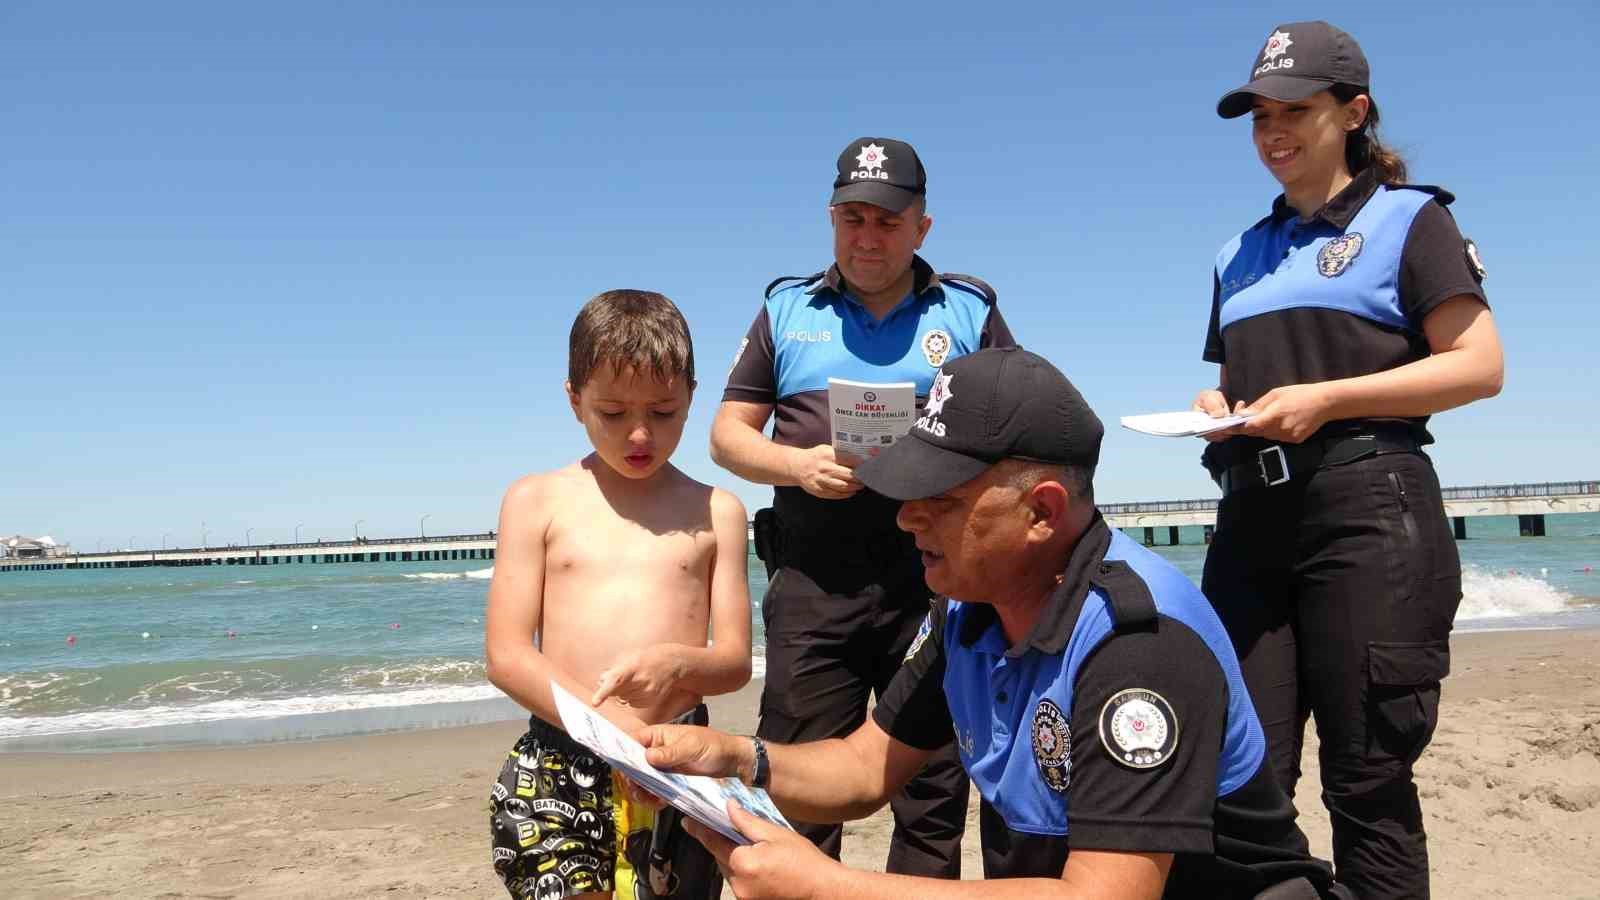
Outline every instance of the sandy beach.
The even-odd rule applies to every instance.
[[[0,855],[8,897],[236,897],[505,896],[488,863],[485,808],[488,782],[522,726],[510,723],[238,748],[85,754],[0,754]],[[1469,633],[1454,638],[1454,672],[1445,685],[1442,722],[1431,749],[1417,768],[1429,820],[1435,896],[1446,898],[1537,897],[1600,898],[1600,630]],[[881,868],[890,826],[883,813],[847,828],[846,860],[859,868]],[[1301,820],[1322,854],[1327,854],[1327,819],[1316,797],[1315,751],[1308,747]],[[713,721],[731,731],[753,728],[758,685],[713,702]],[[966,877],[980,875],[974,826],[967,839]]]

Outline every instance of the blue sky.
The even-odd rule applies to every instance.
[[[1276,187],[1250,151],[1246,123],[1215,118],[1214,100],[1240,82],[1273,24],[1332,13],[1366,48],[1389,140],[1410,158],[1415,180],[1450,187],[1461,227],[1480,245],[1509,364],[1501,397],[1436,418],[1437,460],[1445,484],[1597,477],[1595,438],[1597,120],[1591,63],[1600,17],[1590,3],[1486,9],[1462,4],[1113,5],[1079,13],[1071,5],[797,4],[792,6],[473,3],[79,4],[0,4],[0,382],[6,389],[0,444],[0,533],[48,533],[81,547],[197,543],[205,521],[211,543],[307,537],[398,534],[489,529],[504,486],[523,473],[562,465],[587,449],[561,395],[569,321],[586,297],[615,286],[663,290],[684,308],[696,340],[702,383],[677,461],[689,473],[736,490],[753,510],[770,494],[713,466],[705,441],[726,368],[770,278],[821,269],[831,253],[825,206],[837,151],[860,134],[911,140],[928,166],[934,228],[923,253],[936,267],[989,279],[1019,340],[1061,365],[1105,418],[1183,406],[1216,375],[1200,358],[1216,248],[1265,212]],[[1193,442],[1161,441],[1112,428],[1097,485],[1105,501],[1214,496]]]

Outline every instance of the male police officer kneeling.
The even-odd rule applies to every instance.
[[[763,782],[785,814],[816,823],[869,815],[953,736],[965,768],[983,795],[981,823],[986,878],[1043,881],[947,882],[846,870],[794,835],[734,809],[735,823],[757,843],[738,848],[701,828],[694,833],[717,855],[739,897],[974,897],[1343,897],[1327,866],[1310,857],[1291,805],[1264,764],[1264,741],[1227,636],[1202,594],[1176,569],[1107,525],[1093,505],[1092,480],[1104,427],[1063,375],[1040,356],[1010,348],[983,350],[946,363],[936,377],[923,415],[905,438],[855,472],[870,489],[904,501],[897,519],[921,548],[929,586],[940,595],[897,676],[869,720],[846,738],[780,747],[704,729],[657,725],[641,735],[656,766]]]

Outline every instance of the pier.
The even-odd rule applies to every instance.
[[[1545,516],[1600,512],[1600,481],[1569,481],[1561,482],[1453,487],[1442,489],[1445,513],[1452,521],[1456,540],[1468,538],[1468,518],[1490,516],[1518,516],[1520,535],[1527,537],[1545,536]],[[1168,544],[1179,544],[1179,529],[1183,526],[1203,526],[1205,542],[1209,542],[1215,527],[1218,501],[1214,499],[1184,500],[1102,504],[1100,508],[1109,525],[1137,535],[1140,528],[1145,545],[1154,545],[1158,528],[1167,528]]]
[[[83,553],[35,558],[0,558],[0,572],[177,566],[315,564],[418,561],[494,560],[496,542],[494,532],[478,534],[256,545]]]
[[[215,547],[132,550],[23,558],[0,558],[0,572],[175,566],[320,564],[420,561],[494,560],[496,543],[494,532],[476,534]],[[1468,539],[1470,517],[1517,516],[1522,537],[1544,537],[1546,516],[1600,512],[1600,481],[1570,481],[1532,484],[1488,485],[1444,488],[1444,506],[1458,540]],[[1142,538],[1145,545],[1155,545],[1158,529],[1167,529],[1167,544],[1178,545],[1182,526],[1201,526],[1207,544],[1214,532],[1218,501],[1214,499],[1183,500],[1104,504],[1099,507],[1110,525]]]

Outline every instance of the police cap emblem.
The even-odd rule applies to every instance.
[[[923,336],[921,342],[921,348],[929,365],[935,367],[940,367],[948,356],[951,346],[951,340],[948,333],[940,329],[936,329],[926,332]]]
[[[1058,705],[1050,699],[1042,699],[1036,708],[1031,729],[1032,744],[1036,763],[1042,778],[1051,789],[1059,793],[1064,793],[1070,784],[1071,764],[1071,740],[1070,723]]]
[[[1123,765],[1136,769],[1151,769],[1170,761],[1179,736],[1179,723],[1168,701],[1157,692],[1140,688],[1122,690],[1111,697],[1102,708],[1098,722],[1099,734],[1102,744],[1109,755]]]
[[[1361,252],[1365,238],[1359,233],[1353,232],[1328,241],[1317,255],[1318,270],[1322,276],[1333,278],[1341,275]]]

